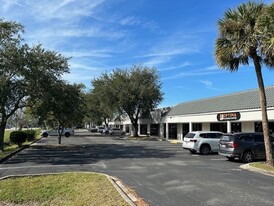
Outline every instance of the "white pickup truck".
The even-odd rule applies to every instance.
[[[54,129],[50,130],[44,130],[41,132],[41,136],[44,137],[52,136],[56,136],[60,135],[58,133],[58,129]],[[74,129],[70,128],[64,128],[63,133],[62,131],[62,135],[64,135],[66,137],[71,137],[69,136],[74,135]]]

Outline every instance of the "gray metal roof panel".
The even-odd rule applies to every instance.
[[[215,97],[204,99],[182,103],[175,106],[168,112],[167,116],[194,114],[214,112],[229,111],[252,109],[260,108],[260,98],[258,89],[254,89],[252,90],[244,91]],[[268,107],[274,107],[274,85],[265,88]]]

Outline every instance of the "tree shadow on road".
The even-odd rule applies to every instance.
[[[162,148],[153,148],[140,145],[133,145],[111,144],[87,144],[83,145],[36,145],[18,154],[13,158],[4,163],[7,164],[13,164],[26,162],[35,164],[36,165],[42,164],[53,165],[64,165],[93,164],[101,160],[122,159],[128,159],[157,158],[161,159],[164,158],[168,158],[175,155],[176,153],[171,151],[165,150]]]

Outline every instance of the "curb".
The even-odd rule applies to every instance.
[[[170,140],[170,143],[173,144],[182,144],[182,141],[180,140]]]
[[[138,201],[137,200],[137,199],[134,195],[130,194],[130,193],[126,187],[117,179],[113,177],[106,175],[106,176],[109,180],[119,193],[125,200],[130,206],[137,206],[134,202]]]
[[[274,172],[269,171],[265,171],[265,170],[250,166],[249,162],[248,164],[241,165],[240,168],[243,169],[253,172],[254,172],[262,174],[269,176],[270,176],[274,177]]]

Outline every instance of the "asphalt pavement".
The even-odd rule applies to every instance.
[[[151,206],[216,205],[274,205],[274,177],[269,176],[241,169],[242,162],[233,162],[227,161],[224,157],[214,154],[205,156],[201,155],[192,155],[187,151],[182,149],[181,144],[172,144],[167,141],[147,141],[127,140],[123,138],[90,133],[84,130],[80,130],[75,133],[77,135],[67,138],[63,137],[61,147],[57,143],[57,137],[50,137],[42,139],[30,147],[24,150],[0,165],[0,177],[11,175],[33,174],[75,171],[81,171],[98,172],[117,177],[122,180],[125,184],[131,188]]]

